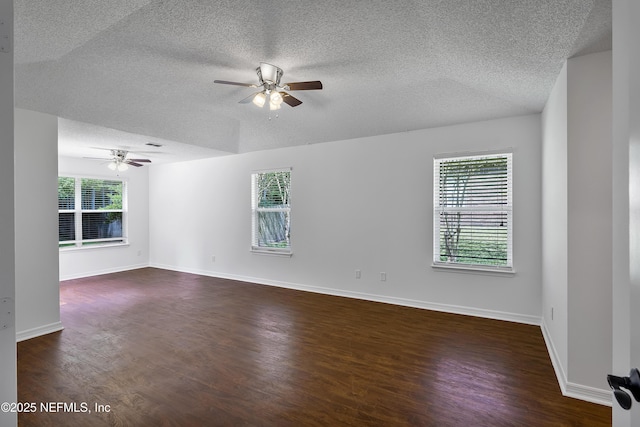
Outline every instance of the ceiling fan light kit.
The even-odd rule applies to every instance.
[[[128,165],[126,163],[122,163],[117,161],[112,161],[112,162],[108,164],[108,168],[115,171],[125,171],[128,169]]]
[[[319,90],[323,88],[322,82],[318,81],[297,82],[281,84],[281,79],[284,73],[282,69],[274,65],[262,62],[256,70],[259,83],[255,84],[243,83],[219,80],[214,80],[214,83],[241,86],[255,88],[262,87],[262,91],[257,92],[242,100],[238,103],[247,103],[251,102],[255,105],[260,108],[264,107],[268,98],[270,111],[280,109],[283,102],[292,107],[302,104],[302,102],[285,91],[306,90]]]

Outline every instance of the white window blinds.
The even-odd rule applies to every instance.
[[[434,265],[464,265],[512,269],[512,153],[507,153],[434,158]]]
[[[126,243],[126,186],[124,181],[69,177],[58,177],[59,239],[59,247],[64,248]]]
[[[291,185],[291,170],[272,170],[274,171],[257,172],[252,174],[252,250],[276,253],[291,254],[290,236],[291,220],[291,207],[290,203]]]

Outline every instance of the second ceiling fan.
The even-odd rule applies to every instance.
[[[266,63],[261,62],[256,71],[259,83],[255,84],[242,83],[220,80],[214,80],[214,83],[241,86],[255,88],[262,87],[262,90],[253,94],[246,98],[242,99],[239,103],[247,103],[252,102],[257,106],[262,108],[268,101],[270,110],[277,110],[283,102],[292,107],[302,104],[302,102],[285,91],[308,90],[318,90],[323,88],[321,81],[294,82],[281,84],[281,78],[283,74],[283,70],[276,66]]]

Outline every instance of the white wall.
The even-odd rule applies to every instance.
[[[127,180],[128,194],[128,211],[129,245],[125,246],[105,247],[61,251],[59,256],[60,266],[60,280],[64,280],[144,267],[148,265],[149,257],[149,233],[148,220],[149,216],[148,175],[149,166],[137,168],[132,167],[125,171],[119,173],[120,178]],[[85,176],[108,179],[116,178],[116,174],[99,161],[75,158],[59,157],[58,162],[58,175]]]
[[[543,263],[542,268],[543,286],[543,330],[563,394],[602,403],[610,402],[611,396],[605,379],[612,362],[611,318],[612,286],[612,185],[611,52],[602,52],[568,60],[559,76],[543,113]]]
[[[612,362],[612,258],[612,128],[612,86],[611,51],[573,58],[568,61],[568,209],[569,213],[568,240],[568,323],[569,334],[568,349],[568,381],[609,391],[606,381]]]
[[[16,263],[16,326],[18,341],[62,329],[60,321],[59,302],[57,212],[57,117],[31,111],[15,109],[15,206],[17,214],[15,219],[16,241],[15,245]]]
[[[513,118],[322,144],[303,146],[174,164],[157,165],[150,169],[150,261],[153,266],[316,291],[537,324],[540,320],[541,294],[541,139],[539,114]],[[514,262],[517,273],[513,276],[463,273],[432,269],[432,204],[433,158],[434,154],[497,149],[514,147]],[[292,166],[292,246],[294,254],[291,258],[260,255],[250,253],[250,175],[253,170]],[[379,272],[387,272],[387,282],[379,281]],[[362,279],[355,279],[355,269],[362,270]]]
[[[612,373],[619,376],[626,376],[631,368],[640,366],[640,305],[640,180],[640,52],[637,47],[637,41],[640,37],[640,27],[636,24],[640,19],[640,3],[634,0],[615,0],[613,4],[613,210],[614,217],[613,226],[613,360]],[[615,402],[613,409],[613,427],[628,427],[640,425],[640,404],[634,402],[631,411],[624,411]]]
[[[565,63],[556,81],[542,114],[542,263],[542,306],[543,328],[556,373],[563,387],[567,377],[568,307],[568,246],[567,237],[568,233],[567,142],[567,64]]]
[[[14,214],[14,126],[13,57],[12,48],[7,52],[0,52],[0,201],[0,269],[0,300],[6,299],[7,303],[1,303],[5,312],[15,313],[15,293]],[[0,326],[0,402],[17,402],[16,336],[15,314],[6,317]],[[13,2],[9,0],[0,0],[0,20],[4,22],[4,29],[0,28],[0,34],[5,33],[12,34],[13,22]],[[7,413],[0,410],[0,426],[17,426],[17,417],[15,413]]]

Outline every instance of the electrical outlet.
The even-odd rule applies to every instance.
[[[215,255],[211,255],[211,262],[214,263],[215,263],[216,259]]]
[[[551,307],[551,320],[554,320],[554,309],[555,308]]]
[[[137,256],[141,256],[142,255],[142,251],[140,250],[137,251]]]
[[[356,279],[360,279],[361,277],[361,270],[357,270],[359,269],[355,270],[355,277]]]
[[[381,272],[380,275],[380,281],[384,281],[383,282],[387,280],[387,276],[386,272]]]
[[[0,330],[9,328],[15,324],[15,311],[14,309],[15,303],[13,299],[8,297],[3,297],[5,298],[0,298]]]
[[[0,17],[0,52],[5,52],[5,53],[10,51],[11,43],[9,29],[7,24],[5,24],[5,19]]]

